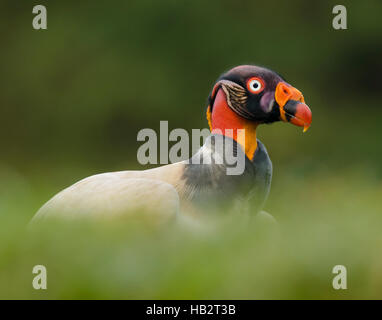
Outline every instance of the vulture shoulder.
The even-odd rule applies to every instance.
[[[44,219],[50,217],[80,218],[89,216],[103,218],[112,218],[122,216],[134,215],[138,213],[148,215],[154,220],[158,219],[162,222],[170,220],[178,214],[180,202],[178,193],[172,184],[167,182],[151,178],[137,177],[133,173],[130,178],[128,172],[118,172],[114,173],[107,173],[95,175],[84,179],[65,189],[49,200],[46,204],[42,206],[33,219],[33,221]]]

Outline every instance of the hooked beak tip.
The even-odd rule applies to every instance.
[[[303,127],[303,132],[305,133],[309,128],[311,124],[312,120],[312,114],[310,108],[304,103],[298,101],[292,100],[290,100],[284,107],[284,111],[288,117],[286,117],[286,120],[295,125],[301,127]]]

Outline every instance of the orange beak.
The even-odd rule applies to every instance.
[[[311,124],[312,118],[312,114],[310,109],[304,102],[304,98],[302,94],[299,90],[284,82],[279,82],[276,87],[275,95],[275,99],[279,106],[280,110],[280,119],[286,122],[289,122],[297,126],[304,127],[303,132],[306,132],[309,128]]]

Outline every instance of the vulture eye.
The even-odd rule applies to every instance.
[[[265,86],[264,82],[261,78],[255,77],[251,78],[247,81],[247,89],[252,93],[258,94],[259,93],[264,90]]]

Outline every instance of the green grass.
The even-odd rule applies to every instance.
[[[204,231],[196,233],[175,225],[156,230],[144,223],[125,221],[102,223],[83,223],[73,224],[55,223],[41,226],[31,231],[26,231],[25,226],[30,214],[16,214],[26,210],[33,202],[34,196],[28,201],[20,199],[17,210],[1,216],[0,251],[0,298],[42,299],[123,298],[250,299],[275,298],[288,299],[292,298],[305,299],[381,298],[382,280],[381,270],[382,262],[380,247],[382,243],[380,207],[382,190],[380,183],[360,170],[345,170],[335,174],[322,171],[308,176],[297,176],[292,172],[279,176],[274,186],[266,209],[278,219],[277,227],[255,219],[248,224],[236,218],[214,219],[205,222],[211,227]],[[32,288],[32,267],[38,264],[46,265],[48,272],[48,291],[37,291]],[[332,288],[332,267],[338,264],[346,265],[348,273],[348,290],[337,291]]]

